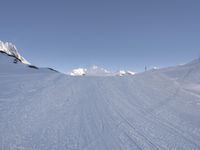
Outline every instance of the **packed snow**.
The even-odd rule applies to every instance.
[[[4,54],[0,54],[0,149],[5,150],[138,150],[170,150],[174,149],[181,150],[200,150],[200,61],[195,61],[185,65],[149,71],[131,76],[104,76],[100,77],[92,76],[77,77],[69,76],[59,73],[37,69],[30,68],[23,64],[13,64],[13,58]]]

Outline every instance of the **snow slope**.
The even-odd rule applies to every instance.
[[[50,72],[46,72],[25,67],[19,64],[14,64],[5,58],[8,56],[1,56],[0,63],[0,149],[5,150],[104,150],[154,150],[158,149],[165,150],[174,149],[183,150],[200,149],[200,81],[199,75],[200,71],[199,67],[200,63],[195,63],[182,66],[151,71],[131,76],[117,77],[96,77],[92,76],[78,77],[68,76],[58,73]],[[190,71],[193,67],[196,71]]]

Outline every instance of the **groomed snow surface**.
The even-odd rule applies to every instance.
[[[170,150],[174,149],[181,150],[200,150],[200,64],[198,60],[186,65],[158,70],[154,70],[144,73],[131,76],[95,77],[91,76],[77,77],[69,76],[54,72],[30,68],[21,64],[13,64],[13,58],[0,54],[0,149],[3,150],[154,150],[158,149],[163,150]]]

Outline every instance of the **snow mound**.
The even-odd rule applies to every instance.
[[[14,56],[15,57],[23,63],[26,64],[31,64],[29,62],[18,53],[16,46],[11,43],[7,42],[3,43],[5,42],[0,41],[0,52],[3,52],[11,56]]]

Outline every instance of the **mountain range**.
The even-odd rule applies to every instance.
[[[68,73],[67,74],[74,76],[86,76],[84,75],[89,76],[118,76],[131,75],[135,75],[135,72],[129,71],[119,70],[121,71],[108,71],[108,70],[101,67],[99,67],[95,65],[92,66],[88,68],[80,68],[74,69]]]

